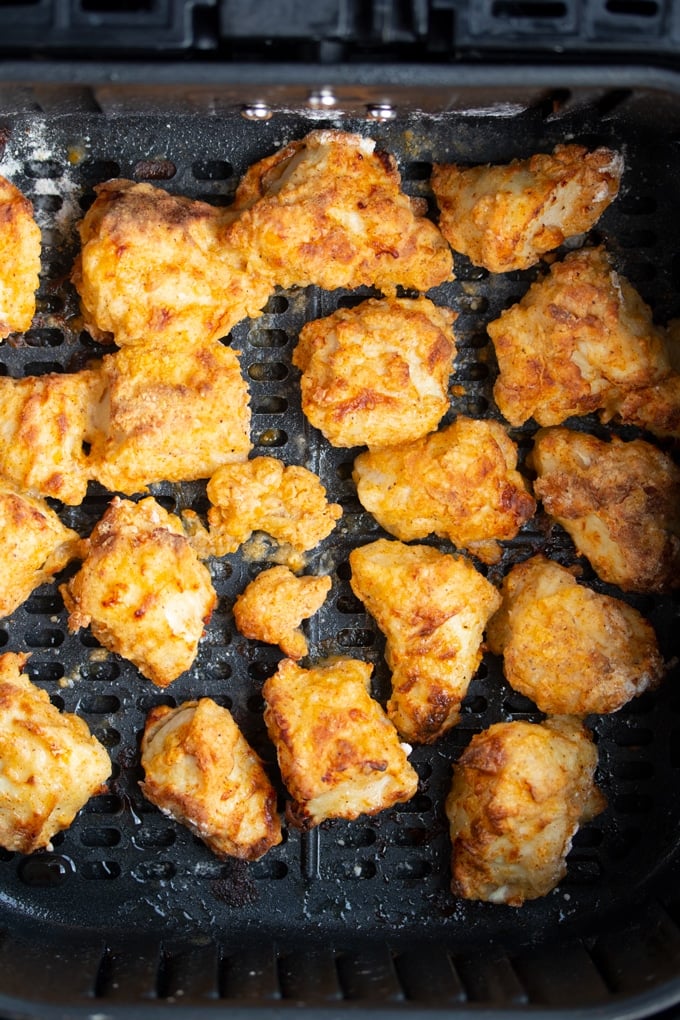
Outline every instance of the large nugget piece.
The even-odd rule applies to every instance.
[[[74,267],[73,281],[80,296],[86,327],[98,339],[114,339],[119,346],[141,343],[152,345],[159,341],[203,341],[226,336],[233,325],[245,317],[257,315],[273,287],[269,279],[262,279],[248,262],[247,253],[237,250],[228,240],[229,227],[234,218],[233,212],[169,193],[150,184],[118,179],[96,186],[97,197],[80,224],[81,252]]]
[[[49,581],[79,553],[80,539],[76,532],[64,526],[58,516],[45,501],[19,492],[0,479],[0,560],[3,572],[3,586],[0,592],[0,618],[9,615],[26,600],[34,589]]]
[[[293,358],[294,364],[302,370],[301,387],[303,411],[311,423],[320,430],[332,445],[339,447],[366,445],[372,448],[392,445],[417,439],[436,428],[449,406],[448,385],[456,350],[451,328],[456,314],[421,297],[417,299],[368,300],[353,308],[342,308],[326,318],[313,321],[303,326]]]
[[[548,276],[532,285],[520,302],[502,313],[488,328],[497,356],[500,373],[494,387],[494,397],[503,416],[516,427],[532,417],[543,426],[560,424],[571,415],[582,415],[601,409],[611,418],[623,393],[653,384],[668,374],[668,362],[661,333],[654,325],[650,309],[626,280],[614,271],[603,248],[578,250],[552,266]]]
[[[286,657],[296,660],[306,655],[308,651],[307,641],[300,625],[302,621],[312,616],[322,606],[331,587],[331,578],[327,576],[307,576],[297,577],[287,566],[279,565],[263,571],[253,580],[237,598],[233,608],[235,624],[239,632],[247,638],[278,645]]]
[[[294,465],[286,466],[276,458],[257,457],[245,463],[225,465],[214,474],[207,486],[207,493],[212,505],[208,513],[211,541],[215,555],[220,556],[233,552],[257,530],[268,534],[279,542],[290,544],[298,553],[311,550],[332,531],[342,512],[340,505],[327,502],[325,489],[316,475],[304,467]]]
[[[149,497],[137,503],[115,497],[91,535],[88,554],[79,572],[60,589],[69,613],[69,627],[72,632],[88,625],[103,646],[132,661],[142,674],[161,687],[165,687],[191,666],[196,655],[199,640],[216,604],[216,597],[207,568],[200,562],[184,535],[180,521]]]
[[[499,540],[514,538],[520,528],[535,512],[535,503],[517,469],[517,448],[500,423],[459,416],[453,424],[414,442],[360,454],[355,461],[354,478],[361,503],[388,532],[403,541],[426,538],[430,533],[448,539],[462,549],[467,549],[486,563],[496,562],[500,555]]]
[[[247,860],[256,860],[281,841],[281,828],[276,806],[276,793],[258,757],[246,741],[229,711],[207,697],[196,701],[186,702],[173,709],[163,705],[152,709],[146,721],[141,748],[141,762],[145,776],[141,786],[144,795],[167,815],[187,827],[220,857],[231,856]]]
[[[604,147],[589,151],[580,145],[558,145],[552,154],[536,154],[527,159],[515,160],[507,165],[464,167],[449,164],[435,165],[432,176],[432,187],[441,211],[440,229],[455,251],[466,254],[473,263],[496,273],[526,269],[538,261],[543,254],[556,248],[567,238],[589,230],[617,195],[623,168],[621,155]]]
[[[266,703],[265,720],[270,737],[276,747],[283,780],[292,798],[288,811],[291,820],[302,827],[311,828],[330,818],[354,819],[363,814],[374,814],[414,796],[418,782],[417,774],[408,762],[406,749],[377,701],[370,697],[369,688],[372,665],[352,659],[337,659],[309,670],[302,669],[288,658],[280,663],[276,673],[264,683],[263,693]]]
[[[540,710],[549,714],[567,714],[614,713],[635,696],[658,685],[664,673],[664,666],[653,629],[637,610],[618,599],[597,593],[577,583],[570,571],[540,554],[511,569],[503,583],[501,608],[488,624],[487,637],[490,650],[503,656],[505,676],[512,687],[533,700]]]
[[[52,497],[71,505],[79,505],[85,496],[90,472],[88,446],[97,437],[94,411],[101,402],[104,382],[99,370],[87,370],[62,374],[55,373],[18,379],[0,376],[0,474],[19,489],[44,497]]]
[[[455,896],[515,906],[549,893],[567,873],[566,860],[573,837],[580,825],[592,819],[605,807],[605,801],[593,782],[598,755],[589,733],[578,721],[562,716],[537,724],[521,721],[498,723],[475,735],[455,766],[452,785],[446,804],[452,845],[451,888]]]
[[[36,686],[22,671],[28,656],[6,652],[0,658],[0,845],[11,851],[26,853],[50,846],[52,836],[70,825],[79,811],[92,796],[100,792],[111,771],[110,759],[105,749],[90,732],[86,723],[74,714],[61,713],[51,703],[47,692]]]
[[[163,350],[138,346],[128,347],[103,359],[102,370],[107,386],[99,414],[99,429],[91,453],[91,470],[93,477],[110,490],[130,494],[145,490],[148,484],[159,481],[181,482],[210,477],[222,464],[246,460],[251,447],[249,396],[235,351],[215,341],[187,346],[172,345]]]
[[[533,491],[542,501],[545,509],[571,536],[579,553],[587,557],[600,578],[627,591],[650,593],[667,591],[680,586],[680,471],[669,456],[641,439],[625,442],[614,435],[609,442],[561,427],[538,432],[531,457],[537,476]]]
[[[6,178],[0,177],[0,340],[13,332],[23,332],[30,328],[35,310],[35,293],[39,285],[41,245],[41,233],[34,219],[32,203]]]
[[[248,255],[248,264],[257,276],[268,276],[281,287],[315,285],[328,290],[369,286],[392,292],[397,284],[423,292],[451,278],[452,262],[450,250],[436,226],[421,214],[421,206],[402,192],[400,177],[393,156],[376,150],[374,141],[355,134],[322,129],[292,143],[249,168],[237,189],[233,209],[240,213],[229,232],[230,242]]]
[[[480,661],[483,632],[488,619],[499,608],[501,600],[497,590],[464,557],[455,557],[423,545],[407,546],[401,543],[381,539],[351,551],[350,558],[352,591],[364,604],[386,636],[386,661],[392,672],[392,694],[387,706],[388,716],[404,739],[414,743],[431,743],[459,721],[461,703]]]

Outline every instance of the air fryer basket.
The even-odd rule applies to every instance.
[[[231,615],[232,601],[268,559],[241,552],[210,563],[220,602],[191,671],[162,692],[84,632],[70,636],[57,585],[42,586],[0,629],[3,649],[30,652],[28,671],[58,705],[82,715],[111,753],[114,769],[109,791],[91,801],[51,850],[25,857],[0,850],[0,1014],[7,1016],[149,1016],[169,1007],[185,1018],[223,1011],[279,1016],[293,1008],[327,1014],[382,1012],[420,1016],[430,1012],[549,1013],[580,1010],[611,1016],[642,1016],[680,1001],[680,697],[674,665],[659,691],[643,695],[614,716],[591,718],[600,753],[598,779],[610,806],[575,838],[566,878],[552,894],[519,909],[455,900],[449,892],[449,846],[443,806],[453,763],[473,734],[500,719],[540,719],[533,705],[504,685],[497,659],[486,655],[466,699],[461,724],[435,746],[413,750],[420,791],[410,803],[356,823],[330,822],[305,835],[288,828],[284,842],[255,864],[219,861],[205,846],[146,802],[139,791],[138,741],[148,708],[206,694],[228,707],[282,789],[262,719],[261,683],[277,668],[278,650],[238,636]],[[398,158],[405,191],[431,199],[428,182],[432,161],[501,162],[571,141],[620,148],[627,164],[621,194],[586,240],[605,242],[619,270],[638,288],[663,323],[680,313],[680,89],[672,74],[571,69],[556,81],[551,69],[481,69],[462,77],[393,73],[391,88],[377,87],[375,69],[364,72],[363,85],[281,82],[244,68],[243,79],[210,86],[197,71],[183,86],[142,84],[140,68],[88,72],[94,87],[68,85],[63,68],[42,66],[35,82],[27,69],[0,90],[3,150],[0,169],[31,198],[43,233],[43,269],[35,325],[0,347],[1,370],[14,376],[75,370],[104,351],[83,332],[69,274],[76,246],[74,225],[93,198],[93,185],[114,175],[150,181],[175,192],[226,205],[247,165],[316,127],[338,127],[369,135]],[[310,290],[274,293],[260,319],[240,323],[226,341],[238,350],[251,389],[255,451],[312,468],[345,512],[336,530],[310,557],[308,571],[330,573],[334,585],[327,603],[307,627],[311,660],[342,653],[375,663],[375,694],[384,700],[389,684],[380,633],[349,589],[348,551],[382,533],[358,502],[350,476],[354,451],[333,450],[303,419],[291,354],[301,324],[372,293]],[[430,292],[434,300],[456,309],[458,348],[450,412],[497,418],[492,396],[496,367],[485,325],[523,294],[539,270],[493,276],[457,256],[455,281]],[[497,582],[511,564],[541,550],[567,564],[576,562],[571,541],[539,513],[507,547],[501,565],[485,571]],[[667,661],[678,653],[678,599],[634,596],[629,600],[654,622]],[[152,492],[168,509],[206,511],[205,485],[155,485]],[[93,485],[81,507],[59,509],[66,523],[87,535],[111,496]],[[512,431],[524,454],[530,447],[531,427]],[[585,580],[601,592],[608,590],[581,560]]]

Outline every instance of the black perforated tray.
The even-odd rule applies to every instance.
[[[680,700],[676,667],[658,692],[644,695],[613,716],[591,719],[600,750],[598,778],[610,807],[576,836],[566,878],[553,893],[520,909],[454,900],[449,891],[449,845],[443,806],[453,763],[473,733],[500,719],[539,719],[533,705],[504,685],[497,659],[487,655],[471,686],[460,725],[434,747],[414,749],[412,759],[422,782],[412,802],[358,823],[330,822],[305,835],[289,828],[283,843],[255,864],[219,861],[197,840],[146,802],[139,791],[138,740],[149,707],[207,694],[229,708],[283,791],[262,720],[261,685],[281,657],[276,649],[241,638],[234,629],[230,605],[265,562],[240,553],[209,564],[220,600],[191,672],[162,692],[84,632],[70,636],[57,585],[42,586],[0,629],[2,648],[32,653],[27,669],[58,705],[82,715],[109,750],[115,766],[109,792],[92,800],[52,850],[25,857],[0,850],[0,1014],[142,1016],[162,1004],[187,1017],[222,1008],[280,1016],[279,1009],[426,1011],[588,1011],[637,1016],[680,1000]],[[497,89],[440,94],[442,113],[395,112],[393,120],[288,108],[262,121],[215,93],[158,95],[162,112],[153,112],[153,98],[110,86],[103,96],[84,90],[14,89],[0,124],[5,141],[0,170],[31,197],[43,232],[43,272],[34,327],[0,347],[1,370],[15,376],[77,369],[104,350],[82,332],[68,275],[76,246],[73,226],[93,197],[92,185],[113,175],[153,181],[171,191],[225,205],[248,164],[317,126],[337,126],[367,134],[398,157],[406,191],[428,198],[431,161],[504,161],[571,140],[620,148],[627,160],[622,192],[587,240],[605,242],[620,270],[637,286],[662,323],[680,313],[680,102],[672,92],[639,89],[527,90],[522,102]],[[237,348],[251,389],[255,451],[313,468],[345,513],[334,533],[310,556],[309,571],[330,573],[334,584],[327,603],[307,627],[312,659],[341,653],[375,663],[375,694],[384,701],[389,685],[381,636],[348,587],[350,548],[382,533],[358,503],[350,475],[354,451],[333,450],[304,422],[291,355],[301,324],[370,294],[307,290],[273,294],[260,320],[240,323],[225,341]],[[496,416],[491,390],[497,368],[484,326],[523,294],[539,269],[495,277],[457,257],[457,279],[429,296],[456,309],[458,348],[450,414]],[[538,513],[488,575],[497,582],[511,564],[541,549],[565,563],[575,562],[569,538]],[[678,654],[678,600],[631,597],[655,625],[667,659]],[[86,535],[104,510],[110,495],[93,486],[81,508],[59,508],[66,523]],[[207,508],[203,483],[152,488],[167,509]],[[531,427],[512,431],[524,454],[530,447]],[[598,590],[608,590],[584,564],[584,579]]]

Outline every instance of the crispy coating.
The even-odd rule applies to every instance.
[[[341,308],[328,317],[307,323],[302,329],[292,362],[302,371],[301,384],[302,408],[308,419],[336,447],[351,447],[365,444],[372,448],[388,446],[417,439],[436,428],[449,406],[448,385],[456,350],[451,328],[457,314],[422,297],[417,299],[370,299],[353,308]]]
[[[130,660],[142,674],[161,687],[165,687],[190,667],[196,655],[199,640],[216,604],[216,595],[207,569],[199,560],[183,533],[179,518],[167,513],[151,496],[137,503],[115,497],[92,533],[87,554],[79,572],[60,588],[69,614],[69,629],[73,632],[89,625],[93,634],[102,645]]]
[[[13,487],[0,480],[0,558],[3,570],[3,587],[0,593],[0,618],[9,615],[26,600],[34,589],[49,581],[73,559],[79,555],[80,539],[76,532],[64,526],[58,516],[44,500],[17,492]]]
[[[452,787],[445,803],[452,845],[451,888],[454,896],[516,906],[549,893],[567,873],[566,858],[578,826],[594,818],[607,804],[593,781],[598,755],[588,730],[571,717],[557,717],[538,724],[521,721],[496,723],[474,737],[454,767]]]
[[[95,338],[106,341],[112,337],[119,346],[142,343],[152,345],[160,341],[202,342],[226,336],[235,323],[247,316],[256,316],[266,302],[272,286],[227,239],[234,212],[170,193],[149,184],[117,179],[97,186],[97,197],[79,226],[82,248],[73,270],[73,280],[80,297],[86,326]]]
[[[570,571],[539,554],[511,569],[503,583],[501,608],[487,626],[487,641],[491,651],[503,655],[505,676],[512,687],[533,700],[544,713],[579,715],[615,712],[635,696],[658,685],[664,673],[664,666],[653,629],[637,610],[618,599],[597,593],[577,583]]]
[[[454,250],[468,256],[473,263],[496,273],[525,269],[536,263],[543,254],[556,248],[567,238],[589,230],[617,195],[623,170],[623,160],[620,154],[604,147],[591,151],[579,145],[558,145],[551,154],[538,154],[503,165],[465,168],[448,164],[434,165],[431,184],[441,212],[440,229]]]
[[[230,242],[249,256],[249,265],[257,275],[268,276],[282,287],[315,285],[330,290],[373,285],[391,293],[397,284],[423,292],[452,278],[451,251],[436,226],[422,215],[420,205],[403,193],[394,157],[375,149],[375,141],[342,131],[316,130],[250,167],[236,192],[233,209],[241,213],[230,229]]]
[[[303,620],[312,616],[323,604],[332,584],[329,576],[308,576],[297,577],[287,566],[278,565],[261,572],[237,598],[233,608],[235,623],[238,630],[244,637],[277,645],[288,658],[298,660],[308,653],[307,641],[300,627]]]
[[[407,760],[407,746],[400,744],[398,735],[379,704],[369,694],[371,665],[357,660],[336,658],[309,670],[302,669],[289,659],[283,659],[275,674],[264,683],[263,693],[266,703],[264,716],[270,738],[276,747],[282,777],[292,799],[287,809],[289,819],[300,827],[311,828],[330,818],[354,819],[363,814],[371,815],[411,798],[417,792],[418,776]]]
[[[280,821],[276,808],[276,793],[258,757],[249,745],[228,710],[208,697],[197,701],[185,702],[174,709],[164,706],[153,708],[147,718],[141,745],[141,762],[145,776],[140,785],[144,795],[164,813],[189,829],[220,857],[230,856],[251,861],[259,859],[282,839]]]
[[[286,466],[276,458],[257,457],[243,464],[228,464],[219,469],[208,482],[207,493],[212,505],[208,513],[212,551],[217,557],[233,552],[256,530],[265,532],[281,543],[287,543],[300,552],[311,550],[331,532],[342,513],[341,506],[326,501],[326,491],[315,474],[301,466]]]
[[[392,673],[392,694],[387,706],[388,716],[404,739],[413,743],[432,743],[459,721],[461,704],[480,661],[483,633],[487,620],[500,607],[500,595],[466,558],[448,555],[428,546],[407,546],[399,542],[381,539],[352,551],[349,558],[352,572],[351,585],[354,594],[363,601],[387,639],[385,656]]]
[[[654,326],[650,309],[626,280],[615,272],[603,247],[576,251],[552,266],[548,276],[532,285],[524,297],[487,327],[496,351],[500,373],[493,390],[501,414],[515,427],[532,417],[543,426],[559,424],[572,415],[583,415],[602,408],[611,417],[623,392],[654,384],[669,372],[661,331]]]
[[[579,553],[587,557],[600,578],[627,591],[648,593],[669,591],[680,586],[680,471],[669,456],[641,439],[625,442],[614,435],[609,443],[590,435],[558,427],[537,433],[531,459],[538,476],[534,484],[534,492],[542,501],[545,509],[571,536]]]
[[[495,563],[500,556],[499,540],[511,539],[535,511],[535,502],[517,469],[517,448],[500,423],[459,416],[452,425],[411,443],[360,454],[355,460],[354,477],[360,502],[388,532],[403,541],[424,538],[433,533],[473,553],[485,563]]]
[[[100,371],[87,369],[79,372],[28,377],[20,379],[0,376],[0,475],[21,490],[40,496],[56,498],[70,505],[80,505],[86,493],[90,469],[86,444],[92,443],[97,435],[93,412],[101,400],[104,385]]]
[[[35,293],[39,285],[41,245],[41,233],[33,217],[33,207],[29,200],[5,178],[0,176],[0,284],[0,340],[11,333],[26,331],[31,325],[35,310]]]
[[[105,749],[90,732],[85,721],[73,714],[60,712],[51,703],[47,692],[33,684],[22,671],[28,657],[22,654],[6,653],[0,656],[0,845],[11,851],[26,853],[50,846],[53,835],[70,826],[79,811],[92,796],[102,791],[111,771],[110,759]]]
[[[663,335],[668,362],[668,372],[661,380],[653,385],[624,393],[615,404],[614,410],[619,419],[625,423],[635,425],[663,438],[680,438],[680,318],[669,322]]]
[[[222,464],[246,460],[251,447],[249,397],[235,351],[215,341],[207,343],[171,347],[161,356],[156,348],[133,346],[103,358],[102,369],[106,390],[98,412],[99,428],[90,457],[92,476],[108,489],[128,494],[145,491],[148,484],[162,480],[176,482],[210,477]]]

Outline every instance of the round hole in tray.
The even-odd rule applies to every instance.
[[[86,861],[81,864],[79,868],[79,874],[84,878],[88,880],[103,881],[108,881],[118,879],[121,874],[121,866],[117,861],[99,860],[93,861]]]
[[[263,382],[282,381],[289,375],[289,368],[282,362],[254,362],[248,368],[248,374],[251,379],[256,382]]]
[[[64,632],[60,629],[43,627],[37,627],[29,629],[25,634],[25,640],[27,645],[31,648],[57,648],[61,646],[65,637]]]
[[[92,848],[95,847],[110,847],[117,846],[121,840],[121,833],[117,828],[109,827],[95,827],[91,826],[82,830],[80,836],[81,843],[85,846]]]
[[[83,714],[113,714],[119,711],[121,706],[120,699],[114,695],[94,694],[96,695],[87,695],[80,700],[79,709]]]
[[[70,859],[62,855],[57,855],[49,853],[39,852],[21,861],[18,871],[19,878],[25,884],[32,887],[53,887],[63,884],[75,871],[73,863]]]
[[[173,878],[176,873],[176,865],[171,861],[154,860],[141,862],[133,871],[133,877],[142,882],[159,882],[168,881]]]
[[[263,328],[256,322],[251,329],[248,335],[248,341],[251,346],[255,348],[267,349],[284,347],[288,343],[289,335],[285,330],[278,328]]]
[[[58,178],[62,176],[64,168],[59,161],[52,159],[32,159],[25,162],[23,169],[26,176],[32,179]]]
[[[133,169],[133,176],[135,180],[145,180],[149,181],[168,180],[172,179],[176,174],[177,168],[174,162],[169,159],[161,157],[138,160]]]
[[[157,848],[161,847],[166,848],[173,845],[176,841],[177,835],[175,829],[167,828],[158,829],[149,827],[143,828],[135,832],[132,841],[135,847],[142,850]]]
[[[82,162],[77,166],[76,171],[77,175],[84,181],[91,183],[99,183],[117,177],[120,173],[120,164],[114,160],[100,159],[90,159]]]
[[[422,880],[432,873],[432,865],[430,861],[413,857],[403,861],[399,861],[394,869],[394,877],[401,881],[412,880]]]
[[[63,678],[65,671],[62,663],[37,659],[33,656],[31,656],[24,667],[24,671],[32,680],[40,682],[56,682]]]
[[[60,329],[54,328],[34,328],[26,331],[24,335],[24,341],[27,346],[39,348],[54,348],[60,346],[64,341],[64,334]]]
[[[287,311],[289,307],[289,301],[284,295],[272,295],[268,300],[263,310],[264,314],[281,314]]]
[[[258,399],[253,408],[253,414],[269,415],[274,415],[285,414],[288,409],[288,400],[284,397],[273,395],[266,395]]]
[[[285,446],[288,441],[288,435],[285,430],[276,428],[268,428],[255,437],[255,446],[263,448],[279,448]]]
[[[224,180],[230,178],[233,174],[233,166],[228,162],[223,160],[213,159],[205,159],[193,162],[191,168],[192,174],[196,180],[203,181],[207,181]]]

